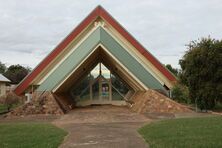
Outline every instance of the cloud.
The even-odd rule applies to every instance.
[[[115,18],[145,47],[164,64],[172,64],[173,66],[178,68],[178,61],[182,56],[186,49],[185,44],[189,43],[189,41],[210,35],[214,38],[221,39],[222,37],[222,4],[220,0],[208,1],[210,0],[188,0],[184,1],[170,0],[167,1],[163,0],[143,0],[137,1],[133,0],[123,1],[119,1],[115,0],[111,1],[93,0],[78,1],[68,0],[50,0],[46,1],[42,0],[25,0],[22,2],[15,0],[8,1],[0,2],[0,61],[10,64],[19,64],[28,65],[33,68],[76,26],[99,4],[100,4]]]

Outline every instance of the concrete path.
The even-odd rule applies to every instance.
[[[144,116],[136,113],[131,112],[128,108],[124,107],[106,106],[95,106],[86,108],[76,109],[69,113],[54,121],[53,123],[69,132],[69,134],[64,141],[60,147],[63,148],[69,148],[73,147],[80,148],[137,148],[144,148],[148,147],[148,146],[141,136],[137,133],[137,129],[147,122],[148,124],[151,120]]]

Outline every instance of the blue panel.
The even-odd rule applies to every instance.
[[[93,48],[99,43],[100,39],[100,28],[99,28],[93,32],[78,48],[76,48],[74,52],[49,76],[48,77],[39,87],[37,90],[38,91],[50,91],[61,82],[63,81],[65,77],[71,73],[78,65],[79,64],[83,61]]]
[[[157,89],[163,89],[163,87],[159,81],[157,80],[132,56],[117,42],[116,42],[114,38],[112,38],[102,27],[101,29],[101,41],[104,46],[129,70],[142,82],[148,87],[150,88]]]

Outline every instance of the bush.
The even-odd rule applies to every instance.
[[[8,111],[10,111],[10,110],[13,106],[14,105],[18,104],[20,99],[20,97],[19,97],[13,93],[11,92],[5,95],[0,98],[0,103],[6,106]]]
[[[180,103],[185,103],[189,104],[191,102],[189,98],[189,92],[187,87],[181,84],[177,84],[173,87],[172,92],[172,99]]]

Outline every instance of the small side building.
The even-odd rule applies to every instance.
[[[7,90],[7,84],[11,82],[11,81],[1,74],[0,75],[0,97],[6,94]]]

